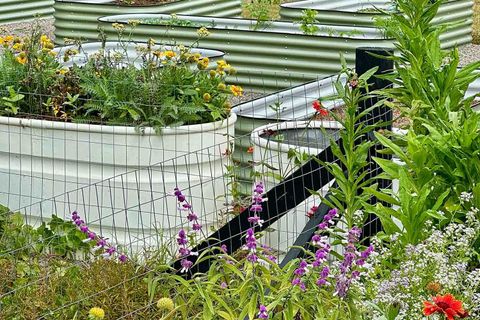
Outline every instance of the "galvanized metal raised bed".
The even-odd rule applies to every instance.
[[[211,32],[210,36],[199,40],[198,45],[207,48],[213,48],[227,52],[225,56],[228,62],[238,69],[238,73],[233,81],[249,88],[259,88],[263,91],[271,91],[304,83],[322,76],[332,75],[340,70],[340,52],[344,54],[349,63],[353,63],[356,48],[362,46],[392,46],[392,42],[383,38],[382,34],[375,28],[355,28],[358,33],[349,35],[353,27],[343,26],[333,26],[335,34],[325,33],[312,36],[303,34],[296,26],[289,22],[273,22],[263,29],[257,31],[253,30],[254,21],[244,19],[203,17],[179,15],[178,17],[192,22],[196,26],[167,26],[163,24],[154,24],[140,23],[132,32],[133,39],[140,41],[150,38],[167,43],[181,43],[185,45],[190,45],[198,39],[197,30],[200,25],[206,25]],[[101,27],[105,29],[106,34],[113,38],[117,37],[117,32],[111,23],[118,23],[127,24],[129,20],[169,19],[169,15],[161,14],[133,14],[104,17],[99,19]]]
[[[51,17],[54,11],[53,6],[55,0],[0,0],[0,24],[18,22],[30,20],[34,19],[37,16],[45,18]]]
[[[98,23],[97,19],[102,16],[130,13],[179,13],[195,15],[205,15],[223,17],[237,16],[241,14],[241,0],[180,0],[170,3],[143,7],[127,6],[121,6],[115,5],[113,0],[56,0],[54,5],[55,13],[55,28],[56,43],[62,44],[65,38],[81,38],[93,40],[98,38],[98,33],[97,29]]]
[[[291,21],[297,21],[301,18],[303,10],[309,9],[313,9],[318,12],[317,17],[319,23],[354,26],[374,26],[374,19],[383,15],[374,9],[393,10],[392,2],[383,0],[341,0],[337,1],[325,0],[304,0],[281,5],[280,15],[282,20]],[[465,44],[471,42],[472,25],[473,19],[473,0],[451,0],[442,4],[434,21],[436,23],[454,23],[458,25],[445,33],[442,37],[445,47],[450,47],[456,44]]]

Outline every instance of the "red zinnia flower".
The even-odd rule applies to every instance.
[[[425,316],[428,316],[436,313],[445,315],[446,319],[453,320],[457,317],[462,318],[466,318],[469,314],[463,309],[461,300],[456,300],[452,294],[447,294],[443,296],[438,295],[432,298],[434,303],[427,301],[423,301],[424,307],[423,312]]]
[[[328,115],[328,110],[323,107],[320,101],[316,100],[312,103],[313,108],[323,117]]]
[[[254,148],[255,147],[252,146],[248,147],[247,152],[248,153],[253,153],[254,152]]]

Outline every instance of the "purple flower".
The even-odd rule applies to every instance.
[[[179,247],[179,252],[182,257],[189,256],[191,252],[189,249],[182,247],[180,249]]]
[[[100,238],[97,242],[96,245],[99,247],[105,247],[107,244],[106,240],[104,238]]]
[[[76,219],[78,220],[75,220],[75,224],[78,226],[82,226],[80,225],[84,224],[84,221],[80,219]]]
[[[194,231],[198,231],[202,229],[202,225],[198,223],[194,223],[192,226],[192,228]]]
[[[177,201],[180,202],[180,203],[185,201],[186,199],[185,197],[179,189],[180,188],[175,188],[174,190],[174,194],[177,198]]]
[[[260,319],[268,319],[269,317],[266,306],[262,305],[260,305],[259,308],[259,312],[257,316]]]
[[[220,286],[222,289],[226,289],[228,286],[226,282],[222,282]]]
[[[250,208],[250,211],[255,212],[262,212],[263,210],[263,208],[261,204],[252,204]]]
[[[116,252],[116,248],[112,246],[108,248],[107,247],[106,253],[111,256],[112,255]]]
[[[249,223],[253,224],[254,225],[258,224],[261,228],[263,226],[264,220],[259,217],[256,215],[253,216],[248,218]]]
[[[181,262],[182,270],[181,268],[181,273],[187,272],[193,265],[193,262],[190,261],[186,259],[182,259]]]
[[[268,255],[267,258],[269,260],[272,262],[276,263],[277,262],[277,258],[276,257],[272,255]]]
[[[247,255],[247,261],[252,262],[250,263],[254,263],[258,261],[258,257],[255,253],[251,253]]]
[[[195,214],[197,213],[191,212],[187,215],[187,218],[189,222],[196,221],[198,218],[199,217]]]
[[[178,244],[181,245],[186,245],[188,242],[185,230],[181,229],[178,234],[177,241]]]
[[[220,248],[224,253],[227,253],[228,251],[228,249],[226,245],[224,244],[222,244]]]
[[[320,230],[324,230],[327,229],[329,225],[328,226],[328,222],[322,222],[318,225],[318,229]]]
[[[119,256],[119,260],[121,263],[125,263],[127,260],[127,259],[126,255],[122,254]]]
[[[260,195],[263,194],[264,190],[264,187],[263,182],[259,182],[255,185],[254,192]]]
[[[84,225],[83,224],[80,228],[80,231],[83,233],[89,233],[89,229],[88,226]]]
[[[75,221],[81,218],[79,216],[77,212],[77,211],[73,211],[71,217],[72,221]]]
[[[247,257],[247,260],[253,263],[258,261],[258,257],[256,254],[257,244],[253,228],[249,228],[247,231],[246,238],[246,247],[250,252]]]
[[[319,279],[316,282],[317,286],[323,286],[327,284],[329,284],[328,283],[327,279],[330,273],[330,270],[328,266],[324,266],[324,267],[321,272],[320,275]]]

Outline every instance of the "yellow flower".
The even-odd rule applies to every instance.
[[[12,42],[14,39],[14,37],[10,35],[8,36],[7,36],[4,38],[5,42]]]
[[[225,102],[223,106],[226,110],[230,112],[230,111],[232,107],[231,103],[227,101],[228,102]]]
[[[218,83],[217,89],[221,91],[225,90],[226,89],[226,85],[224,83],[220,83],[219,85]]]
[[[27,57],[25,52],[21,52],[17,57],[16,59],[17,61],[18,62],[23,65],[27,62]]]
[[[157,308],[160,310],[165,311],[163,310],[169,311],[173,311],[175,307],[172,299],[164,297],[164,298],[159,299],[157,303]]]
[[[53,45],[51,41],[48,36],[44,35],[43,34],[40,38],[41,45],[44,47],[53,48]]]
[[[242,96],[243,94],[243,89],[239,86],[231,85],[230,88],[230,90],[234,96]]]
[[[225,60],[220,60],[218,61],[217,62],[217,67],[218,69],[222,69],[222,70],[226,68],[228,65]]]
[[[23,44],[21,43],[15,43],[12,47],[15,51],[19,51],[23,50]]]
[[[128,24],[134,27],[136,27],[139,23],[140,25],[140,20],[128,20]]]
[[[203,96],[203,100],[206,102],[210,102],[211,100],[211,95],[209,93],[205,93]]]
[[[68,72],[68,69],[62,68],[63,69],[59,69],[58,72],[59,74],[64,75]]]
[[[119,32],[123,32],[125,30],[125,26],[122,24],[118,23],[114,23],[113,22],[112,27]]]
[[[177,54],[173,51],[169,50],[167,51],[165,51],[165,56],[169,59],[171,59],[175,57],[176,55]]]
[[[197,64],[198,69],[202,70],[206,69],[209,65],[209,61],[210,62],[208,57],[205,57],[200,60],[199,61]]]
[[[210,35],[210,31],[205,27],[201,27],[201,28],[197,30],[197,32],[198,36],[202,38],[207,37]]]
[[[214,70],[210,70],[209,74],[212,78],[216,76],[216,72]]]
[[[91,308],[89,312],[89,317],[94,318],[92,319],[99,320],[104,319],[105,315],[105,313],[103,309],[96,307],[92,308]]]

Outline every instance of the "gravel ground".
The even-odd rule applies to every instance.
[[[463,46],[459,48],[460,61],[460,65],[462,66],[472,62],[475,62],[480,60],[480,45],[474,44],[469,44]]]
[[[25,36],[30,34],[35,24],[34,20],[29,22],[18,23],[12,24],[7,24],[0,27],[0,34],[7,34],[19,36]],[[54,33],[54,19],[43,19],[38,21],[38,28],[44,31],[42,32],[52,38]]]

